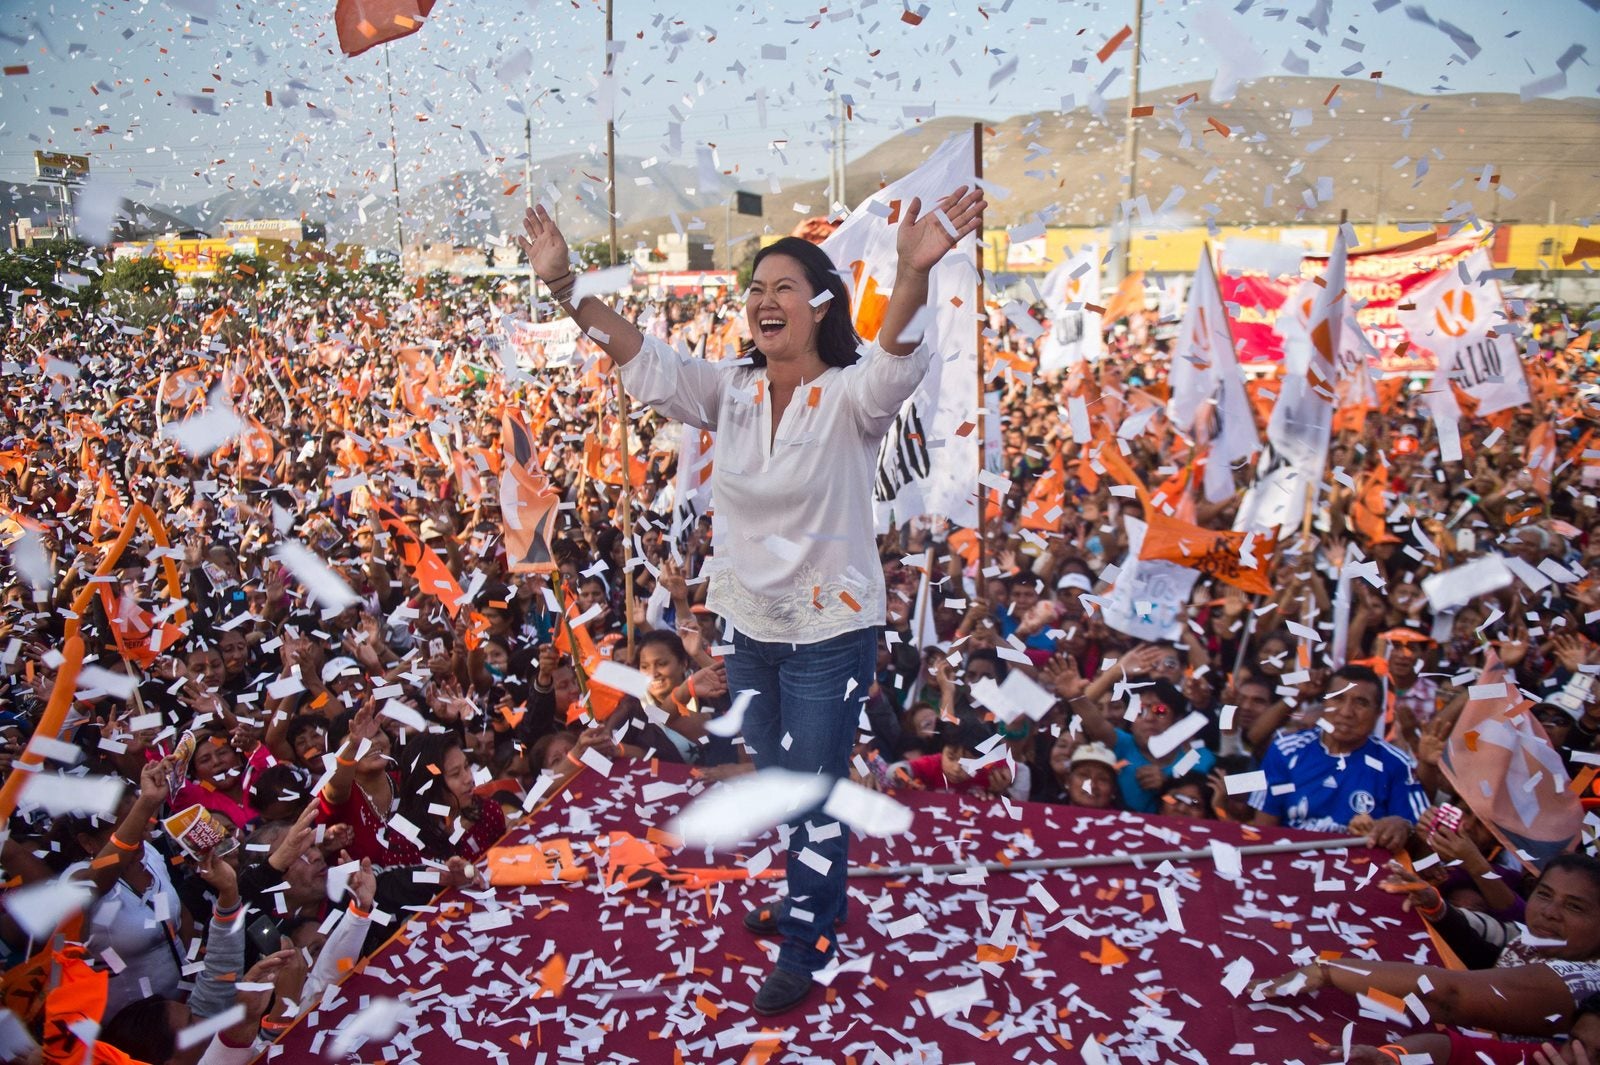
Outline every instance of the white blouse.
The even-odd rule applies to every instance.
[[[885,622],[886,593],[877,547],[872,496],[880,445],[900,408],[921,381],[933,358],[925,342],[904,358],[890,355],[874,342],[850,368],[832,368],[796,389],[773,437],[767,371],[745,363],[713,362],[687,356],[649,335],[639,353],[621,369],[622,383],[631,396],[669,418],[715,432],[712,484],[713,555],[703,568],[709,579],[707,605],[748,637],[769,642],[812,643]]]

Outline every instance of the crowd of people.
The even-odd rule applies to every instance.
[[[0,915],[7,968],[104,982],[99,1041],[138,1062],[244,1061],[436,893],[480,881],[485,853],[517,819],[594,757],[682,762],[713,781],[753,770],[741,737],[710,726],[733,705],[719,619],[704,606],[712,521],[679,494],[679,429],[650,412],[618,422],[613,387],[586,339],[567,369],[519,368],[495,324],[524,298],[515,292],[408,284],[395,291],[311,299],[269,290],[229,310],[189,306],[145,328],[23,304],[4,340],[0,419],[0,514],[9,551],[0,624],[0,772],[15,773],[55,687],[67,624],[76,622],[95,680],[82,679],[45,771],[126,781],[114,808],[76,813],[22,802],[0,852],[8,896],[67,880],[90,886],[89,904],[60,927],[72,945],[52,974],[46,940],[9,906]],[[879,539],[889,613],[851,764],[852,780],[887,793],[929,790],[1364,836],[1403,859],[1387,882],[1441,931],[1469,969],[1316,963],[1263,987],[1263,996],[1332,988],[1417,995],[1451,1031],[1355,1051],[1361,1060],[1589,1062],[1600,1045],[1600,865],[1583,849],[1531,870],[1452,789],[1440,761],[1491,653],[1574,778],[1599,762],[1600,583],[1587,573],[1600,551],[1600,514],[1590,444],[1596,374],[1581,323],[1560,307],[1528,304],[1522,326],[1537,399],[1498,426],[1464,413],[1465,462],[1445,462],[1418,383],[1335,435],[1315,519],[1281,537],[1264,596],[1203,576],[1177,611],[1177,639],[1141,640],[1114,628],[1099,605],[1129,550],[1127,524],[1141,503],[1066,427],[1065,397],[1084,396],[1113,443],[1134,480],[1208,528],[1228,529],[1239,502],[1195,499],[1193,448],[1161,415],[1173,325],[1149,310],[1111,329],[1106,359],[1059,377],[1037,374],[1033,341],[996,312],[986,335],[1009,490],[990,494],[982,534],[920,518]],[[512,572],[499,502],[502,414],[523,413],[558,504],[548,572]],[[709,359],[736,358],[747,336],[738,293],[625,305],[648,333]],[[1451,614],[1434,611],[1422,580],[1492,552],[1564,575],[1484,593]],[[27,980],[8,981],[7,1006],[46,1044],[77,1039]],[[225,406],[249,427],[203,457],[181,447],[172,427]],[[350,587],[357,602],[334,610],[277,546],[298,539]],[[590,676],[604,657],[636,667],[650,684],[645,698],[607,693]],[[998,701],[1015,673],[1055,701],[1043,715],[1009,713]],[[172,545],[141,531],[99,576],[111,540],[146,507]],[[1559,457],[1547,482],[1524,460],[1532,436],[1552,424]],[[1370,564],[1341,598],[1341,575],[1353,559]],[[69,619],[74,598],[95,585],[88,611]],[[162,821],[198,807],[187,828]],[[195,846],[193,821],[218,839]]]

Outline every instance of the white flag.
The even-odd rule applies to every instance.
[[[1263,531],[1298,527],[1323,475],[1330,436],[1336,383],[1335,368],[1339,358],[1348,305],[1345,290],[1346,246],[1342,230],[1338,233],[1322,282],[1304,281],[1279,319],[1285,340],[1285,373],[1267,430],[1272,452],[1263,457],[1257,481],[1245,495],[1234,528]]]
[[[1101,250],[1098,244],[1088,244],[1052,269],[1043,282],[1042,294],[1051,326],[1039,345],[1039,370],[1042,375],[1073,367],[1083,360],[1097,361],[1105,354],[1100,315],[1083,307],[1086,302],[1097,302],[1100,296],[1101,282],[1100,264]]]
[[[674,511],[671,532],[672,540],[681,543],[696,521],[711,510],[714,434],[686,423],[679,426],[680,433],[676,476],[674,486]]]
[[[963,425],[976,424],[979,404],[977,383],[975,235],[966,236],[934,269],[929,278],[929,319],[924,336],[936,356],[921,384],[901,410],[880,449],[875,495],[878,529],[886,532],[891,514],[897,523],[921,515],[939,515],[968,528],[976,525],[977,433],[957,434]],[[963,185],[974,186],[973,135],[969,132],[948,139],[915,171],[879,190],[857,208],[822,245],[850,286],[858,330],[868,340],[875,336],[883,305],[895,282],[897,228],[889,223],[914,198],[920,197],[924,212],[931,212],[938,200]]]
[[[1198,443],[1210,442],[1211,448],[1206,469],[1206,495],[1214,503],[1230,497],[1234,489],[1231,467],[1260,449],[1260,443],[1208,249],[1202,251],[1190,291],[1190,299],[1172,355],[1169,378],[1172,393],[1168,411],[1174,426]]]
[[[1415,309],[1398,311],[1399,321],[1414,345],[1433,354],[1438,370],[1478,401],[1477,414],[1483,416],[1530,403],[1529,387],[1509,327],[1509,320],[1499,284],[1483,276],[1493,268],[1487,250],[1481,247],[1466,257],[1455,270],[1441,272],[1440,276],[1417,291],[1411,301]]]

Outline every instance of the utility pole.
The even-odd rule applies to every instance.
[[[392,187],[394,203],[398,261],[403,264],[404,243],[401,204],[398,176],[397,136],[396,130],[389,43],[385,42],[383,48],[389,123],[391,137]]]
[[[845,105],[835,97],[837,113],[838,131],[838,201],[846,210],[850,208],[847,187],[847,142]]]
[[[615,128],[614,115],[616,106],[615,85],[609,81],[613,76],[614,55],[612,47],[613,39],[613,14],[614,0],[607,0],[605,28],[606,36],[605,75],[611,88],[611,110],[607,123],[608,195],[610,266],[618,264],[618,247],[615,164]],[[632,647],[632,626],[629,625],[629,646]]]
[[[1124,146],[1124,171],[1127,176],[1128,190],[1125,200],[1137,199],[1138,125],[1134,113],[1139,104],[1143,0],[1134,0],[1135,9],[1132,30],[1132,49],[1131,82],[1126,120]],[[1120,231],[1121,239],[1117,240],[1116,272],[1115,283],[1119,283],[1129,274],[1131,242],[1133,227],[1131,209],[1125,209],[1120,202],[1116,206],[1119,218],[1113,229],[1114,234]]]
[[[525,174],[524,178],[525,204],[528,211],[532,211],[534,203],[531,173],[532,142],[531,133],[531,115],[525,112]],[[526,265],[528,276],[528,301],[529,321],[535,323],[538,319],[536,308],[536,277],[530,260]]]

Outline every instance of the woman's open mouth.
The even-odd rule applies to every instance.
[[[764,318],[758,321],[758,330],[763,339],[771,339],[780,333],[786,325],[785,320],[774,318]]]

